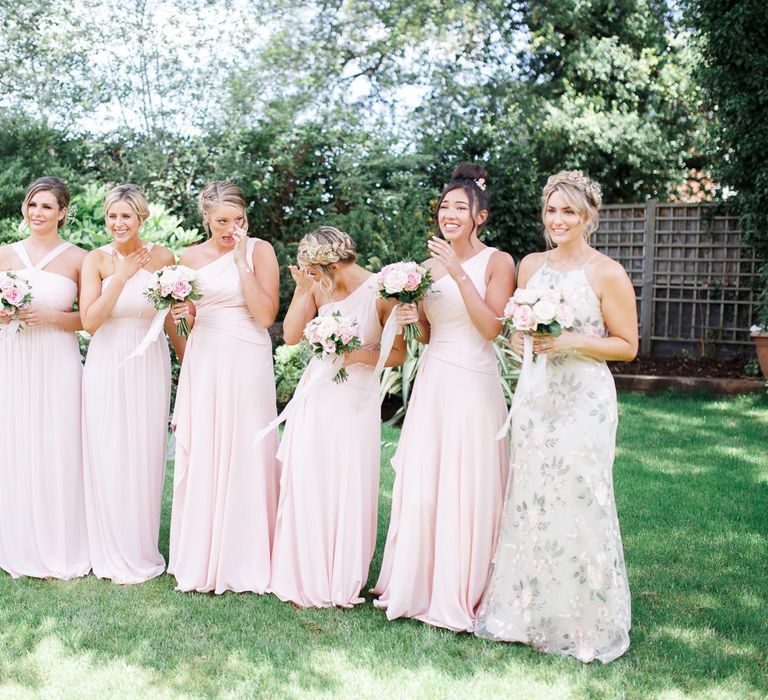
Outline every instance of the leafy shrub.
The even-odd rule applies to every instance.
[[[291,398],[312,355],[306,344],[302,342],[296,345],[281,345],[274,350],[274,365],[277,400],[278,404],[285,405]]]

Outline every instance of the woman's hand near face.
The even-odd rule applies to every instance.
[[[247,243],[248,239],[247,230],[236,226],[232,230],[232,235],[235,241],[234,254],[235,263],[239,267],[247,267]]]
[[[124,283],[130,278],[150,260],[150,253],[147,247],[143,245],[134,251],[121,259],[116,252],[112,252],[113,273],[114,277]]]
[[[453,249],[448,242],[440,238],[433,236],[427,243],[432,258],[441,262],[450,276],[457,281],[465,274],[460,262]]]
[[[315,283],[316,282],[307,268],[300,267],[293,265],[289,265],[289,271],[296,285],[296,289],[297,293],[302,294],[310,293]]]

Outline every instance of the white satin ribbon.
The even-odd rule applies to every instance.
[[[139,344],[126,359],[123,364],[132,358],[143,355],[151,345],[162,333],[165,319],[170,309],[162,309],[157,311],[146,334]]]
[[[309,367],[313,363],[320,363],[321,367],[305,384],[297,389],[290,400],[278,416],[256,434],[253,444],[254,448],[272,431],[289,418],[296,410],[300,402],[304,400],[318,389],[328,385],[336,374],[343,366],[343,356],[335,355],[332,360],[316,358],[311,359]]]
[[[393,347],[395,339],[398,333],[397,312],[397,304],[393,309],[384,325],[380,341],[380,353],[379,358],[374,369],[371,381],[371,390],[378,389],[378,384],[386,362]]]
[[[524,337],[524,345],[523,362],[511,405],[505,421],[496,436],[497,441],[503,439],[508,432],[513,416],[517,410],[527,398],[541,395],[547,393],[547,354],[533,356],[533,337],[527,333]]]
[[[0,341],[5,342],[16,335],[23,325],[21,321],[17,319],[12,319],[9,323],[2,326],[0,326]]]

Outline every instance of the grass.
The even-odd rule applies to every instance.
[[[172,579],[166,576],[138,586],[121,587],[89,577],[73,582],[18,580],[0,574],[0,697],[340,697],[463,698],[467,697],[572,698],[754,699],[768,697],[768,441],[768,401],[762,396],[724,400],[701,397],[623,395],[615,482],[633,601],[632,647],[624,657],[606,666],[541,655],[523,646],[494,643],[408,621],[389,622],[370,603],[351,610],[297,610],[271,596],[225,594],[221,596],[174,592]],[[372,567],[371,583],[379,569],[390,504],[392,470],[383,468],[379,545]],[[383,463],[388,463],[398,431],[386,429]],[[161,541],[167,546],[170,503],[166,497]]]

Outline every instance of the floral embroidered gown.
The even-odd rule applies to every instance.
[[[617,421],[616,393],[613,379],[606,363],[578,353],[541,356],[535,362],[547,361],[546,385],[529,392],[513,419],[509,483],[494,564],[477,617],[475,634],[492,639],[527,643],[544,652],[572,655],[585,663],[597,659],[605,663],[622,655],[628,649],[631,620],[630,598],[612,481]],[[544,264],[532,277],[527,287],[560,291],[573,308],[576,332],[605,336],[606,332],[599,301],[587,280],[584,267],[561,273]]]

